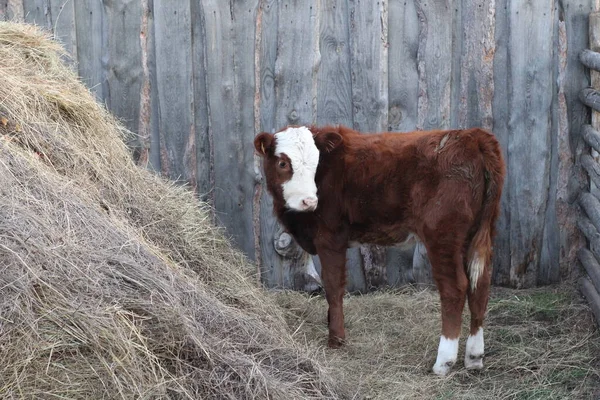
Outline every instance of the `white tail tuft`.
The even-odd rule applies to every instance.
[[[470,261],[468,268],[469,275],[470,281],[471,291],[474,292],[477,286],[478,281],[484,271],[485,265],[485,259],[478,253],[480,252],[475,251]]]

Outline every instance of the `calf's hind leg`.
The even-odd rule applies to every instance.
[[[442,329],[436,361],[433,367],[433,373],[442,376],[446,375],[457,361],[459,340],[461,328],[462,313],[466,299],[468,280],[463,265],[463,257],[460,250],[460,246],[450,246],[443,248],[428,248],[429,259],[432,265],[432,273],[440,295],[441,305]]]
[[[489,265],[486,265],[482,274],[479,278],[474,291],[469,289],[468,296],[468,303],[471,314],[470,333],[466,343],[464,364],[467,369],[483,369],[484,346],[483,325],[484,319],[489,297],[491,279],[491,275]]]

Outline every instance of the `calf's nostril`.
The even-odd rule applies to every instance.
[[[308,208],[315,208],[317,204],[317,199],[315,198],[304,198],[302,202],[303,206],[307,207]]]

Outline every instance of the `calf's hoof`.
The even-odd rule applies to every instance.
[[[464,364],[466,369],[471,370],[479,370],[483,369],[483,354],[479,354],[481,355],[466,355],[465,357]]]
[[[451,369],[454,364],[455,364],[455,360],[445,362],[441,363],[436,363],[433,367],[433,373],[439,376],[446,376]]]
[[[329,337],[328,343],[328,347],[331,348],[338,348],[342,347],[345,343],[345,339],[344,338],[336,337]]]

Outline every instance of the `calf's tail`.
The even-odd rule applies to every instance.
[[[500,211],[500,200],[504,183],[505,171],[505,166],[499,144],[493,135],[483,131],[479,139],[484,169],[484,193],[482,206],[478,220],[479,225],[475,234],[470,244],[467,255],[468,265],[468,273],[471,291],[475,291],[480,278],[491,263],[492,251],[492,244],[495,233],[495,224]]]

